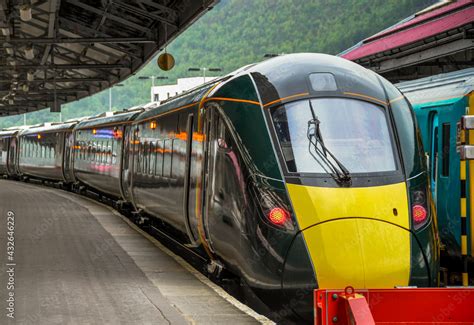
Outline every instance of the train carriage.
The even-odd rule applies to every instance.
[[[430,174],[430,183],[439,221],[440,235],[446,253],[450,256],[461,256],[461,211],[460,202],[461,192],[460,169],[460,157],[457,151],[457,124],[463,115],[474,114],[474,68],[463,70],[396,84],[412,104],[420,127],[425,150],[428,157]],[[473,254],[472,249],[469,248],[470,254]],[[472,230],[469,231],[472,239]]]
[[[48,123],[26,129],[19,133],[18,137],[19,143],[19,166],[18,171],[22,176],[65,183],[71,183],[74,179],[71,166],[70,150],[72,142],[72,131],[77,122],[67,122],[65,123],[56,123],[50,124]]]
[[[247,67],[223,79],[210,83],[172,100],[157,109],[143,113],[134,121],[129,160],[133,170],[131,182],[132,199],[136,207],[172,225],[183,233],[189,247],[201,246],[211,260],[238,274],[275,313],[299,315],[306,318],[312,316],[311,294],[314,288],[340,288],[351,284],[355,287],[432,286],[437,284],[439,255],[435,210],[431,203],[425,160],[413,113],[406,99],[394,86],[374,73],[343,59],[317,54],[297,54],[279,57]]]
[[[210,262],[210,271],[226,269],[240,277],[277,321],[287,318],[310,320],[313,316],[312,294],[315,288],[391,288],[395,286],[434,286],[438,285],[439,249],[435,209],[429,187],[430,180],[420,135],[411,106],[399,90],[380,76],[347,60],[323,54],[295,54],[278,57],[244,68],[156,105],[93,117],[78,123],[31,128],[20,134],[20,151],[16,149],[15,133],[0,133],[0,145],[7,137],[13,172],[60,181],[60,167],[75,182],[114,199],[132,203],[138,215],[149,217],[151,227],[170,230],[169,235]],[[15,166],[18,151],[20,155],[20,170]]]
[[[124,135],[129,133],[130,125],[133,120],[143,109],[139,107],[126,111],[111,113],[105,113],[101,115],[87,119],[79,123],[74,130],[73,162],[75,179],[91,188],[99,191],[116,199],[127,199],[129,195],[126,188],[122,186],[122,182],[128,183],[128,172],[123,172],[123,161]]]

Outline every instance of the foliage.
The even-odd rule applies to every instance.
[[[213,10],[207,13],[173,42],[167,50],[176,57],[176,66],[171,72],[161,72],[157,66],[155,58],[138,73],[122,83],[125,87],[113,88],[113,109],[123,109],[149,101],[151,80],[138,80],[137,76],[147,76],[152,75],[167,76],[169,80],[157,81],[157,85],[174,82],[177,77],[197,76],[199,72],[188,72],[188,67],[217,67],[228,73],[244,65],[262,60],[265,53],[319,52],[336,54],[353,45],[362,39],[388,27],[419,10],[431,4],[434,0],[222,0]],[[107,90],[93,96],[63,106],[62,120],[78,117],[92,115],[108,110],[109,91]],[[33,124],[49,121],[59,121],[59,114],[45,110],[27,114],[27,124]],[[0,128],[23,124],[23,116],[15,116],[0,119]]]

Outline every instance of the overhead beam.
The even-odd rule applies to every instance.
[[[28,81],[25,77],[21,79],[16,79],[20,82],[37,83],[54,83],[52,82],[61,83],[65,83],[69,82],[73,83],[88,82],[111,82],[107,79],[99,78],[67,78],[45,79],[36,79],[32,81]],[[0,79],[0,83],[10,83],[13,81],[10,79]]]
[[[102,37],[102,38],[48,38],[21,38],[11,39],[7,43],[14,44],[79,44],[100,43],[104,44],[113,43],[156,43],[156,40],[151,40],[145,37],[135,38],[106,38]]]
[[[87,11],[92,12],[100,16],[103,16],[109,19],[129,27],[139,31],[141,31],[145,33],[149,33],[150,31],[148,28],[141,25],[136,24],[125,19],[102,10],[86,4],[78,0],[65,0],[65,2],[70,4],[81,8]]]
[[[47,70],[51,70],[58,69],[56,70],[67,69],[86,69],[90,70],[97,69],[130,69],[130,67],[125,65],[119,64],[51,64],[43,66],[33,65],[27,65],[5,66],[0,66],[0,70],[9,70],[22,69],[20,70],[29,69]]]
[[[50,5],[49,16],[48,25],[47,36],[50,37],[54,37],[58,35],[55,35],[57,18],[57,13],[59,8],[58,1],[60,0],[51,0]],[[51,53],[51,45],[47,45],[44,50],[43,55],[41,59],[41,64],[44,65],[47,61],[47,60]]]
[[[176,18],[177,16],[175,11],[161,5],[160,4],[160,8],[165,7],[166,9],[158,9],[162,12],[165,12],[172,17],[171,19],[161,16],[149,10],[144,10],[137,7],[124,2],[118,1],[114,1],[114,5],[115,4],[130,12],[134,12],[142,16],[147,17],[155,21],[158,21],[173,27],[177,28]]]

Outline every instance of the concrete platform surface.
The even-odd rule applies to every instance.
[[[0,213],[2,217],[0,227],[0,324],[228,324],[247,324],[270,323],[267,319],[257,314],[228,295],[155,240],[131,224],[111,208],[88,199],[64,191],[11,181],[0,180]]]

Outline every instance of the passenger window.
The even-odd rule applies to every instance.
[[[150,143],[149,163],[149,169],[148,173],[149,175],[153,175],[154,174],[156,159],[156,154],[155,145],[152,141],[152,143]]]
[[[157,146],[155,150],[156,152],[156,162],[155,175],[160,176],[164,175],[163,174],[163,160],[164,142],[162,141],[158,141],[157,144]]]
[[[219,116],[217,123],[218,123],[217,134],[217,140],[218,146],[220,149],[229,150],[231,149],[231,136],[222,118],[220,117]]]
[[[136,165],[137,173],[141,173],[142,168],[141,168],[143,156],[142,143],[140,142],[138,143],[137,158],[137,163]]]
[[[147,142],[145,142],[144,146],[143,169],[143,174],[147,174],[148,172],[148,159],[149,155],[148,148],[149,147]]]
[[[110,153],[110,163],[113,165],[115,165],[117,160],[117,155],[115,151],[116,149],[116,140],[114,140],[111,142]]]
[[[164,141],[163,160],[163,176],[165,177],[169,177],[171,176],[172,168],[171,163],[172,165],[172,139],[168,139]]]
[[[442,126],[442,176],[448,177],[449,175],[450,153],[450,124],[445,122]]]

